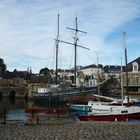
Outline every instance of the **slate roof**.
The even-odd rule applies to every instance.
[[[138,69],[140,72],[140,57],[139,57],[134,60],[130,62],[129,62],[127,66],[128,66],[128,71],[132,71],[133,69],[132,63],[135,62],[137,62],[139,66],[139,69]]]
[[[104,71],[105,73],[114,72],[120,72],[121,70],[121,66],[115,65],[107,65],[105,66],[104,67]]]
[[[127,64],[132,64],[133,62],[137,62],[140,66],[140,57],[137,58],[129,63]]]
[[[4,79],[8,79],[17,78],[24,78],[25,80],[29,80],[30,79],[30,75],[29,72],[25,71],[19,71],[15,70],[12,72],[11,72],[7,70],[7,71],[4,72],[2,76]]]
[[[93,68],[97,68],[97,65],[93,64],[91,65],[89,65],[82,68],[82,69]],[[99,63],[99,68],[103,68],[104,67],[100,64]]]

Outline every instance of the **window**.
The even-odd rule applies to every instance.
[[[129,92],[138,92],[138,87],[129,87]]]
[[[133,78],[134,84],[138,84],[138,76],[134,76]]]
[[[122,113],[128,113],[128,110],[124,110],[122,111],[120,112]]]
[[[134,65],[134,71],[137,71],[137,65]]]
[[[19,79],[16,79],[16,85],[19,85]]]
[[[138,71],[138,64],[139,63],[135,62],[131,65],[133,65],[133,71]]]

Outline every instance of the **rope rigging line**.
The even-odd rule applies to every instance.
[[[81,58],[84,58],[85,54],[88,56],[90,55],[86,53],[88,53],[88,51],[84,49],[79,49],[81,48],[77,49],[77,65],[78,65],[78,62],[80,66],[80,62],[83,62],[79,59]],[[78,45],[83,46],[84,46],[81,42],[79,38],[78,43]],[[82,53],[83,54],[82,55],[80,54]],[[79,52],[81,52],[81,53],[78,53]],[[88,50],[89,50],[89,49],[88,48]]]
[[[56,68],[55,67],[55,51],[56,53],[55,42],[54,45],[51,50],[50,53],[49,61],[49,65],[48,66],[52,69]]]

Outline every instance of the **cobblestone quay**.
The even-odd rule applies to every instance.
[[[5,125],[0,124],[0,140],[140,140],[140,122],[77,122],[73,124],[64,124],[58,125],[44,124],[30,125],[26,125],[22,122],[18,122],[10,123],[9,122]]]

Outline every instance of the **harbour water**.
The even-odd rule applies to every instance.
[[[3,98],[1,99],[0,100],[0,120],[3,120],[4,112],[5,110],[6,114],[6,119],[9,120],[17,120],[22,121],[27,120],[29,113],[28,115],[25,111],[25,109],[30,108],[62,108],[69,109],[67,105],[65,104],[67,103],[58,102],[60,101],[50,102],[45,100],[41,101],[33,100],[17,99],[10,100],[9,98]],[[69,112],[68,117],[72,117],[75,116],[76,118],[75,112]],[[139,98],[140,97],[134,96],[135,98]],[[133,121],[135,121],[134,119]]]
[[[25,112],[25,108],[31,107],[34,103],[33,101],[27,101],[23,99],[8,100],[10,99],[7,98],[3,98],[5,99],[1,99],[0,104],[0,114],[2,114],[2,115],[0,115],[1,120],[3,116],[3,114],[3,112],[6,111],[7,120],[25,120],[27,118],[27,114]]]
[[[19,99],[11,100],[7,98],[4,98],[0,100],[0,120],[3,121],[4,117],[4,113],[6,113],[6,120],[19,121],[23,121],[27,120],[27,119],[29,116],[29,114],[25,112],[26,109],[31,108],[43,108],[52,109],[63,108],[68,109],[68,105],[67,107],[66,103],[62,103],[57,101],[55,102],[49,102],[45,100],[40,101],[32,100]],[[68,112],[67,117],[72,117],[73,115],[73,113],[69,113]],[[57,116],[57,113],[56,114]],[[51,115],[50,116],[51,118]]]

